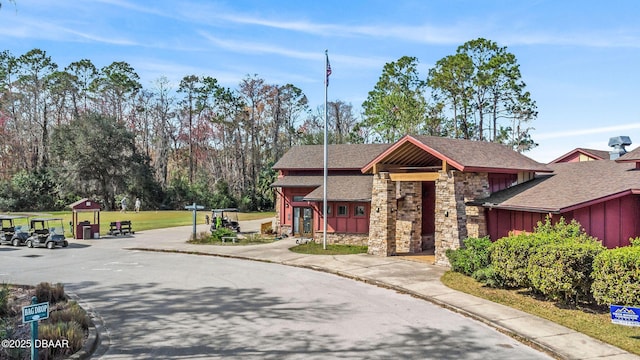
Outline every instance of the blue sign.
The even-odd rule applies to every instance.
[[[612,323],[617,324],[629,326],[640,326],[640,308],[637,308],[626,306],[610,305],[610,311],[611,315]]]
[[[23,323],[33,322],[46,319],[49,317],[49,302],[41,303],[22,307],[22,319]]]

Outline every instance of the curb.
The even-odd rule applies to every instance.
[[[288,266],[309,269],[339,276],[379,287],[388,289],[430,302],[445,309],[455,312],[478,321],[535,349],[545,353],[559,360],[569,360],[570,357],[556,352],[549,346],[538,341],[522,335],[510,329],[504,327],[486,318],[458,307],[452,305],[437,299],[431,296],[420,294],[414,291],[377,280],[353,275],[323,267],[314,265],[302,265],[289,263],[281,261],[275,261],[263,259],[259,259],[236,255],[208,253],[204,252],[169,249],[133,248],[128,248],[128,250],[185,254],[218,257],[278,264]]]
[[[82,348],[66,359],[81,360],[89,359],[95,352],[98,347],[101,343],[102,337],[96,325],[97,322],[102,329],[103,325],[103,321],[87,303],[83,301],[74,293],[67,291],[68,296],[85,310],[90,319],[90,323],[88,331],[88,337]]]

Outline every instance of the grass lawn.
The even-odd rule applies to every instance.
[[[368,248],[367,246],[346,245],[332,244],[327,244],[327,249],[325,250],[323,249],[323,245],[312,242],[305,244],[301,244],[289,249],[294,252],[303,254],[324,255],[344,255],[353,254],[366,253]]]
[[[146,230],[191,225],[193,224],[193,211],[183,210],[172,211],[166,210],[164,211],[141,211],[138,213],[131,211],[124,213],[117,211],[102,211],[99,213],[100,219],[100,233],[104,235],[108,233],[110,222],[129,220],[132,222],[132,229],[137,232]],[[276,216],[274,212],[257,212],[255,213],[238,213],[239,221],[254,220]],[[71,237],[69,223],[72,219],[72,215],[71,211],[47,213],[56,217],[61,217],[65,226],[65,232],[67,237]],[[206,215],[212,216],[210,211],[199,211],[196,218],[197,224],[204,224]],[[79,212],[78,221],[86,220],[93,222],[93,212]]]
[[[497,289],[486,287],[472,278],[455,272],[449,271],[440,279],[448,287],[508,306],[549,320],[625,350],[640,355],[640,328],[612,324],[608,309],[577,308],[573,306],[566,306],[549,301],[545,301],[537,299],[525,290],[511,290]]]

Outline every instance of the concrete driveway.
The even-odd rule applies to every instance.
[[[192,245],[184,243],[191,230],[187,227],[136,233],[134,237],[73,241],[69,248],[56,250],[0,247],[0,282],[35,284],[41,281],[60,282],[80,297],[82,304],[96,315],[103,342],[93,357],[103,359],[202,359],[223,358],[254,359],[361,359],[365,358],[446,359],[550,359],[545,355],[483,324],[422,300],[387,289],[312,270],[270,263],[179,253],[150,252],[130,249],[144,246],[158,248],[183,245],[182,251],[188,251]],[[260,244],[250,250],[260,252]],[[272,246],[286,246],[285,241]]]

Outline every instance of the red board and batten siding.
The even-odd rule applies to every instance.
[[[640,236],[640,197],[636,195],[627,195],[622,197],[595,204],[558,215],[553,215],[552,221],[558,221],[562,216],[568,221],[574,219],[580,223],[587,233],[601,240],[607,248],[626,246],[630,244],[629,239]],[[511,230],[532,232],[539,221],[544,221],[546,214],[530,212],[499,209],[487,210],[487,225],[489,234],[492,240],[507,236]]]
[[[490,194],[507,188],[513,186],[514,182],[517,182],[518,178],[518,174],[509,174],[493,173],[489,173],[488,176],[489,185],[490,189]]]
[[[369,229],[369,225],[370,203],[362,202],[353,203],[347,202],[329,202],[328,206],[333,210],[328,217],[328,232],[349,233],[368,233]],[[282,188],[283,197],[280,203],[280,224],[293,226],[293,211],[294,207],[311,207],[313,210],[313,223],[314,231],[320,231],[323,229],[322,212],[322,203],[310,202],[304,201],[298,203],[291,200],[296,196],[304,196],[314,190],[314,188]],[[355,206],[365,206],[365,215],[361,216],[355,216]],[[347,207],[347,216],[342,216],[336,215],[340,205]]]
[[[308,207],[312,204],[308,202],[294,202],[293,200],[294,196],[304,196],[314,190],[313,186],[312,188],[283,188],[282,191],[283,194],[282,201],[279,202],[280,210],[280,223],[283,225],[293,225],[293,207]]]
[[[370,203],[360,202],[328,202],[328,207],[331,211],[327,218],[327,230],[329,234],[333,232],[340,233],[365,234],[369,232],[369,225]],[[323,231],[322,207],[322,203],[318,203],[318,206],[314,206],[314,231]],[[355,216],[355,206],[364,206],[364,215]],[[339,205],[340,206],[347,206],[347,215],[337,215]]]
[[[640,236],[640,222],[638,221],[640,214],[640,198],[636,195],[627,195],[622,197],[614,199],[587,207],[575,210],[569,214],[579,222],[589,234],[603,240],[604,245],[610,248],[626,246],[630,244],[629,239]]]

